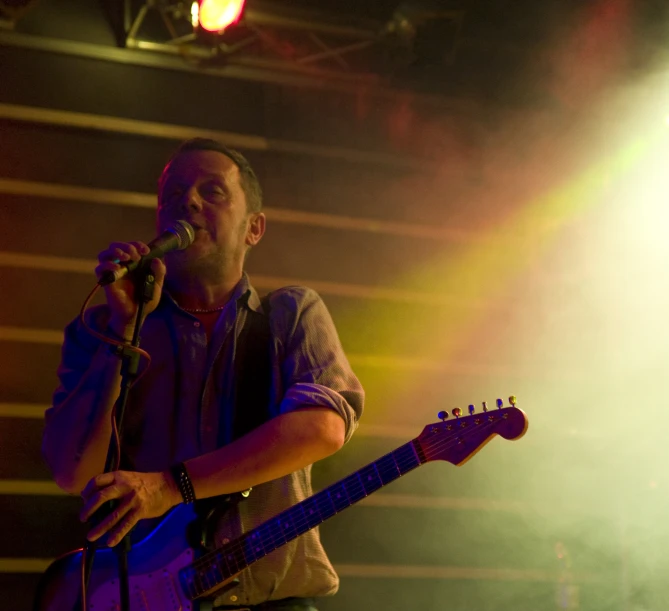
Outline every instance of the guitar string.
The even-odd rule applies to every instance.
[[[215,568],[223,575],[218,565],[224,564],[231,576],[263,557],[275,549],[313,528],[338,512],[355,503],[384,486],[377,464],[386,459],[391,459],[398,471],[406,470],[400,476],[421,465],[420,459],[412,451],[410,459],[400,458],[399,462],[393,454],[414,444],[412,440],[366,466],[272,518],[252,530],[257,532],[265,530],[268,536],[259,538],[274,547],[269,551],[265,551],[266,545],[253,548],[250,544],[252,537],[246,533],[239,536],[236,540],[217,550],[205,554],[180,571],[193,572],[195,577],[207,577],[208,573],[202,574],[202,569]],[[455,431],[444,440],[427,440],[422,446],[426,461],[431,460],[437,454],[458,444],[462,438],[477,433],[484,432],[502,420],[496,419],[481,426],[464,430]],[[320,509],[337,508],[329,492],[327,497],[322,493],[339,484],[344,491],[349,504],[323,519]],[[371,492],[367,492],[360,478],[360,472],[368,468],[374,468],[381,485]],[[301,506],[303,517],[290,521],[289,526],[292,532],[287,536],[281,528],[281,515],[297,510]],[[315,504],[318,512],[319,522],[311,526],[304,512],[304,504],[311,500]],[[233,570],[228,561],[233,561],[237,565],[240,551],[243,567],[238,566]],[[346,487],[346,480],[351,478],[354,482],[350,482],[356,489]],[[246,558],[249,550],[255,557],[249,562]],[[301,533],[291,536],[305,526],[309,527]],[[200,588],[204,591],[209,588]],[[322,500],[328,505],[323,505]]]

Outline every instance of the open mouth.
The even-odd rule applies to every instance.
[[[204,229],[202,226],[197,223],[196,223],[189,221],[188,221],[194,231],[203,231]]]

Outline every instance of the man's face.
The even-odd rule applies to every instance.
[[[170,264],[207,259],[214,265],[226,264],[232,261],[242,261],[247,247],[256,243],[260,238],[255,239],[252,229],[254,217],[259,216],[247,213],[245,194],[241,188],[239,169],[230,158],[220,152],[195,150],[183,153],[174,159],[164,170],[160,183],[157,222],[159,232],[164,231],[178,219],[187,220],[195,229],[195,239],[192,245],[183,251],[173,252],[169,258]]]

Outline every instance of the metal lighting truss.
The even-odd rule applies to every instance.
[[[285,7],[258,5],[247,7],[240,21],[223,32],[214,34],[206,32],[193,25],[191,14],[192,2],[163,0],[124,0],[125,47],[177,55],[202,67],[236,67],[260,71],[298,75],[351,84],[377,82],[390,75],[398,62],[407,63],[411,58],[410,38],[415,32],[412,25],[395,18],[383,23],[320,14],[287,12]],[[463,17],[463,11],[454,10],[428,14],[425,18],[451,22],[452,41],[446,59],[452,58]]]

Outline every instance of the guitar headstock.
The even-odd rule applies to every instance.
[[[495,434],[509,440],[514,440],[523,436],[527,429],[528,423],[525,413],[516,406],[516,398],[512,396],[509,400],[510,405],[506,407],[501,399],[496,401],[497,408],[488,410],[487,403],[483,403],[483,409],[477,414],[474,405],[469,406],[469,415],[463,417],[461,408],[454,408],[450,418],[448,412],[441,412],[437,415],[442,421],[426,426],[417,438],[427,461],[436,460],[445,460],[456,465],[462,465],[481,449]]]

